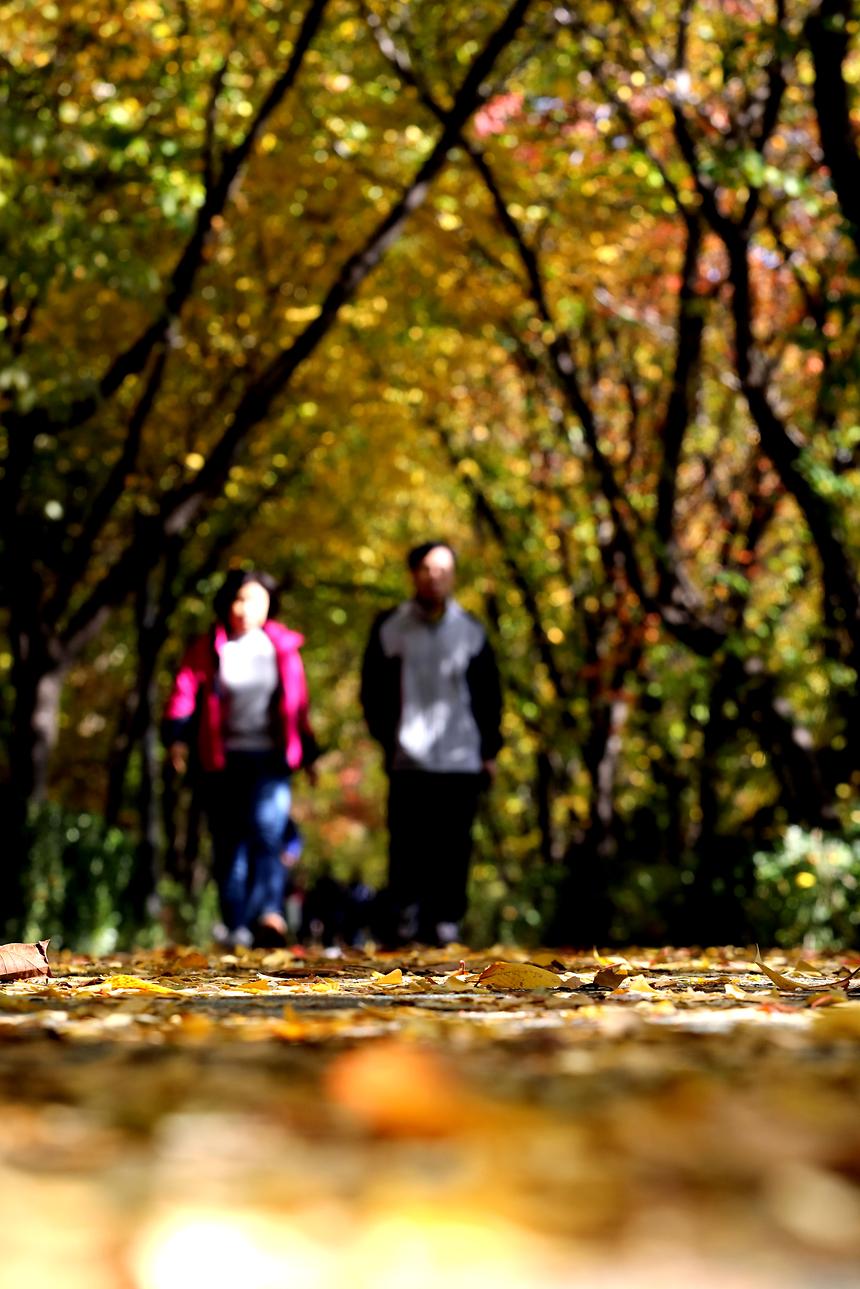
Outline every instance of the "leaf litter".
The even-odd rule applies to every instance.
[[[120,1284],[136,1289],[172,1289],[190,1277],[217,1286],[255,1278],[260,1284],[364,1287],[387,1282],[483,1283],[541,1289],[641,1285],[643,1265],[664,1289],[690,1284],[757,1289],[853,1285],[860,1277],[860,1004],[855,964],[812,955],[801,961],[745,949],[628,950],[623,955],[504,949],[454,960],[440,950],[329,958],[284,950],[213,956],[182,949],[92,959],[60,952],[43,976],[18,975],[15,954],[38,946],[5,946],[13,972],[0,986],[0,1197],[5,1217],[4,1257],[12,1278],[52,1276],[69,1289]]]

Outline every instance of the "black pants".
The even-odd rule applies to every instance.
[[[432,773],[417,771],[396,771],[391,774],[388,805],[389,851],[388,899],[389,916],[398,924],[408,912],[409,932],[422,942],[432,944],[436,936],[436,924],[443,922],[459,923],[466,910],[467,890],[472,844],[472,830],[479,798],[486,779],[482,774]]]

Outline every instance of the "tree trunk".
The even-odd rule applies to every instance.
[[[0,803],[6,862],[4,879],[0,887],[0,926],[5,924],[10,935],[20,936],[26,911],[25,881],[29,859],[30,840],[28,827],[32,806],[44,801],[49,759],[57,741],[64,666],[41,647],[33,648],[32,638],[24,632],[13,630],[14,657],[12,679],[15,696],[10,743],[10,770]]]

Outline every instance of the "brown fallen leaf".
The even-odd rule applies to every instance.
[[[427,978],[415,976],[409,976],[398,986],[396,981],[391,983],[403,994],[424,994],[437,992],[437,987],[432,978]],[[372,979],[367,987],[363,986],[363,990],[368,987],[373,992],[381,985],[385,985],[384,981]]]
[[[762,972],[779,988],[786,991],[805,990],[838,987],[846,989],[851,979],[857,974],[857,970],[845,976],[829,979],[818,973],[814,978],[790,977],[776,971],[765,964],[761,957],[760,951],[757,945],[755,962]]]
[[[628,973],[624,971],[620,971],[610,966],[600,969],[594,976],[592,983],[600,988],[615,989],[627,978]]]
[[[47,947],[50,941],[44,940],[34,944],[20,943],[11,943],[0,946],[0,983],[37,977],[52,977],[47,955]]]
[[[179,975],[187,971],[205,970],[209,968],[210,964],[208,957],[199,951],[190,948],[180,947],[172,947],[162,952],[163,964],[160,969],[162,974],[169,975]]]
[[[536,965],[560,972],[567,970],[565,963],[561,961],[556,952],[552,950],[538,951],[534,953],[532,960]]]
[[[544,968],[525,963],[513,963],[500,961],[492,963],[482,972],[476,984],[495,989],[504,990],[560,988],[564,983],[559,975]]]

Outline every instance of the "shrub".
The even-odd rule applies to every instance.
[[[819,830],[806,831],[795,825],[787,829],[782,845],[773,851],[754,854],[755,887],[749,911],[751,924],[760,942],[788,946],[802,943],[810,948],[838,948],[856,944],[860,922],[860,838],[852,840],[826,835]]]
[[[29,823],[29,864],[24,884],[27,913],[25,935],[30,939],[51,938],[55,948],[64,945],[95,954],[109,952],[117,946],[129,916],[123,900],[135,865],[135,843],[121,829],[107,826],[102,818],[94,813],[66,811],[54,803],[44,803],[34,810]]]

